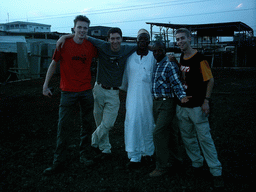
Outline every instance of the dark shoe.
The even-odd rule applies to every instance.
[[[156,169],[148,175],[151,177],[159,177],[165,175],[167,172],[167,170],[160,170]]]
[[[112,154],[110,153],[102,153],[101,151],[101,153],[97,155],[94,159],[94,161],[98,162],[99,161],[108,160],[112,158]]]
[[[112,154],[110,153],[102,153],[102,158],[100,159],[105,160],[110,160],[112,158]]]
[[[136,170],[140,168],[141,168],[141,162],[130,162],[126,164],[126,168],[130,170]]]
[[[186,171],[183,165],[183,162],[181,161],[176,161],[174,162],[169,164],[168,169],[169,173],[173,174],[184,175],[185,175]]]
[[[213,187],[216,189],[224,188],[224,181],[222,176],[213,176]]]
[[[93,151],[98,155],[102,153],[102,152],[99,148],[93,147],[91,146],[92,151]]]
[[[203,167],[192,167],[192,168],[187,170],[186,174],[189,176],[196,177],[201,177],[205,174],[204,173]]]
[[[155,165],[155,161],[153,157],[154,156],[142,156],[141,160],[141,164],[145,166],[148,166]]]
[[[81,156],[80,159],[80,163],[86,166],[92,166],[94,163],[94,161],[86,158],[87,157]]]
[[[64,170],[64,166],[60,164],[53,164],[52,166],[44,170],[43,175],[50,175],[59,173],[63,171]]]

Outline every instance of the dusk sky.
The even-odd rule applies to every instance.
[[[121,27],[124,36],[129,36],[136,37],[138,30],[142,28],[149,30],[151,26],[145,23],[148,22],[166,23],[179,24],[200,24],[226,22],[235,22],[239,21],[243,22],[254,29],[254,36],[256,36],[256,0],[168,0],[170,1],[162,0],[157,1],[149,0],[110,0],[106,1],[100,0],[47,0],[42,1],[26,0],[9,0],[0,2],[0,23],[3,23],[15,21],[26,21],[47,24],[51,25],[51,31],[70,33],[73,26],[73,21],[76,16],[81,14],[87,16],[91,21],[91,26],[98,26]],[[158,33],[159,29],[157,26],[152,29]]]

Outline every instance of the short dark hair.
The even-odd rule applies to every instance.
[[[179,33],[185,33],[187,37],[191,37],[191,32],[186,28],[180,28],[175,31],[175,35],[177,35]]]
[[[158,47],[162,49],[164,52],[165,53],[166,52],[166,48],[164,43],[161,41],[156,41],[155,43],[154,41],[153,47],[152,47],[154,51],[157,47]]]
[[[107,37],[110,38],[110,34],[113,33],[118,33],[122,38],[122,33],[121,29],[117,27],[112,27],[114,28],[110,28],[107,34]]]
[[[76,18],[74,20],[74,26],[76,26],[76,24],[78,21],[82,21],[87,22],[90,26],[90,21],[87,17],[82,15],[80,15],[76,16]]]

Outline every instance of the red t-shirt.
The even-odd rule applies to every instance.
[[[53,57],[53,60],[56,62],[60,61],[60,75],[61,73],[60,87],[62,91],[79,92],[87,90],[92,88],[91,85],[91,72],[90,70],[92,59],[97,56],[97,50],[88,40],[84,40],[82,44],[78,44],[74,42],[73,38],[66,40],[63,48],[59,51],[55,50]]]

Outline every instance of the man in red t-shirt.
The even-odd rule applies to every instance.
[[[67,147],[67,142],[69,135],[73,130],[69,123],[70,115],[73,110],[73,106],[79,103],[81,116],[81,131],[80,135],[81,139],[80,146],[80,162],[85,165],[90,165],[94,162],[90,158],[88,151],[90,150],[90,138],[93,131],[94,130],[92,124],[94,122],[93,117],[93,110],[94,102],[91,84],[91,72],[90,70],[92,59],[97,56],[97,49],[90,42],[85,39],[89,27],[90,21],[87,17],[79,15],[74,19],[74,28],[75,36],[72,38],[67,40],[64,46],[61,50],[55,50],[52,61],[48,69],[43,87],[43,95],[51,97],[52,93],[48,87],[49,82],[55,71],[58,62],[60,61],[60,70],[61,78],[60,82],[61,96],[59,110],[59,118],[56,149],[54,155],[53,165],[45,170],[43,174],[47,175],[59,172],[63,167],[66,155]]]

